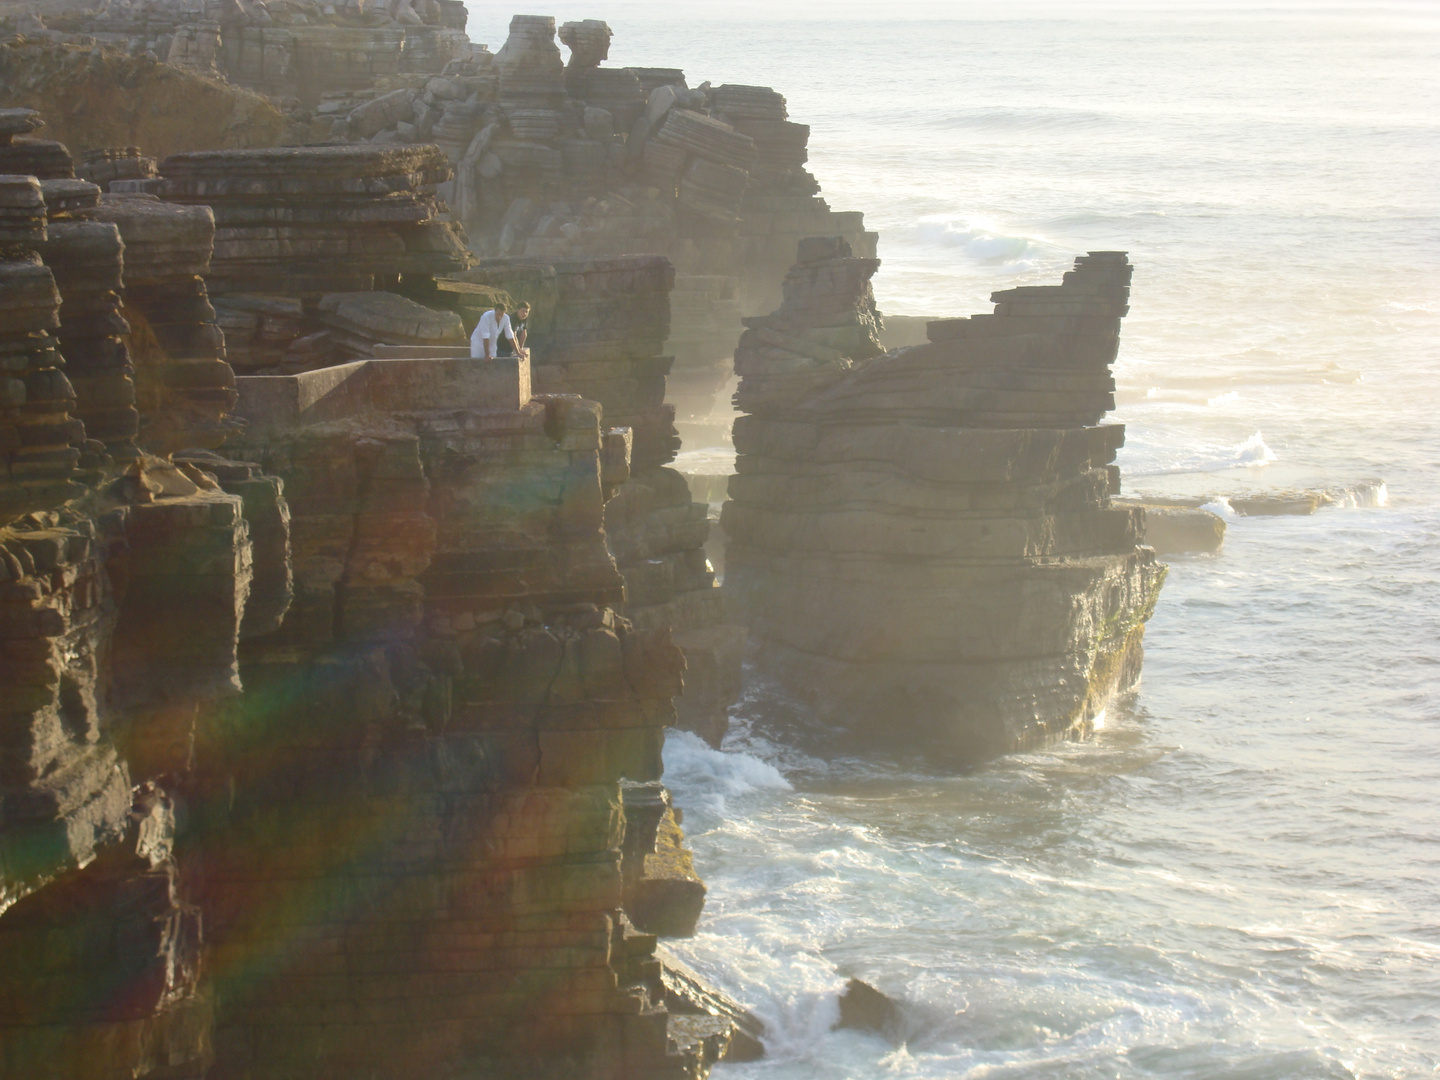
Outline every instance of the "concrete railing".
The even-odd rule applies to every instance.
[[[530,360],[504,357],[487,362],[469,359],[468,349],[393,349],[385,352],[424,352],[421,356],[382,357],[286,376],[244,376],[236,378],[239,400],[233,412],[253,429],[299,428],[356,417],[407,412],[469,410],[514,412],[531,399]]]

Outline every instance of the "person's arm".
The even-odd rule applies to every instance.
[[[470,336],[470,355],[472,359],[482,358],[485,352],[484,341],[482,330],[484,315],[482,314]]]
[[[515,339],[517,354],[524,355],[525,345],[528,335],[528,327],[522,327]]]

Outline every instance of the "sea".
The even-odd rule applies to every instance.
[[[862,211],[879,236],[878,304],[886,314],[948,316],[987,311],[992,290],[1052,282],[1085,250],[1127,250],[1136,270],[1115,373],[1126,493],[1201,498],[1229,520],[1222,553],[1175,558],[1147,637],[1143,684],[1109,710],[1095,736],[954,774],[913,758],[820,760],[773,722],[759,693],[738,703],[722,750],[677,733],[666,744],[666,774],[710,894],[697,934],[670,947],[766,1023],[766,1057],[715,1068],[716,1080],[1094,1078],[1281,1080],[1440,1076],[1440,5],[852,2],[592,2],[551,8],[558,19],[604,18],[615,32],[610,63],[683,67],[690,82],[771,84],[787,96],[792,119],[811,125],[810,164],[833,208]],[[901,1022],[887,1035],[835,1029],[839,994],[849,978],[864,979],[901,1004]],[[1243,494],[1324,489],[1335,501],[1310,516],[1237,516],[1227,501]],[[511,9],[472,2],[471,38],[501,46]]]

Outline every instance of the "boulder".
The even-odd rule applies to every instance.
[[[563,100],[566,90],[564,66],[555,39],[556,28],[554,17],[517,15],[512,18],[506,43],[496,55],[494,65],[499,77],[499,91],[502,102],[525,103],[554,107]]]
[[[834,1027],[861,1030],[896,1038],[901,1025],[902,1012],[899,1004],[871,985],[857,978],[850,978],[839,1000],[840,1018]]]
[[[612,32],[607,24],[600,20],[589,19],[564,23],[559,30],[559,40],[572,51],[568,67],[576,69],[597,68],[608,56]]]

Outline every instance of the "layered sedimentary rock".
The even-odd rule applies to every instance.
[[[276,97],[313,105],[326,90],[368,88],[377,78],[439,70],[454,59],[468,57],[474,50],[464,31],[467,13],[461,0],[355,0],[336,4],[299,0],[268,4],[263,0],[143,0],[139,3],[101,4],[89,9],[57,4],[21,28],[59,40],[100,44],[131,55],[163,60],[178,68],[225,79]]]
[[[120,312],[124,247],[117,227],[109,222],[75,219],[50,222],[47,239],[37,250],[53,274],[62,298],[58,339],[66,361],[66,375],[77,396],[73,414],[84,423],[87,436],[104,443],[109,453],[123,457],[132,456],[139,425],[133,371],[125,338],[130,329]]]
[[[162,472],[141,486],[126,480],[60,511],[33,513],[1,528],[0,623],[6,629],[0,672],[4,684],[0,848],[0,1011],[0,1071],[11,1077],[201,1077],[209,1052],[209,1007],[198,988],[202,915],[185,897],[175,854],[178,788],[188,767],[197,709],[218,695],[235,691],[235,632],[249,582],[249,546],[238,497],[198,489],[177,472]]]
[[[179,155],[163,162],[158,190],[166,202],[211,209],[215,216],[215,251],[206,277],[231,340],[232,360],[243,371],[321,366],[365,355],[372,344],[453,344],[463,341],[462,329],[452,315],[425,310],[399,296],[366,298],[340,295],[368,292],[404,281],[418,289],[437,274],[461,270],[473,261],[458,225],[442,218],[434,187],[450,177],[450,167],[436,147],[323,146]]]
[[[112,183],[123,182],[130,184],[132,188],[139,188],[139,182],[155,180],[158,176],[157,164],[155,160],[144,155],[137,146],[97,148],[83,153],[80,175],[99,186],[102,191],[110,192]]]
[[[1123,253],[1082,256],[1060,286],[1012,289],[995,295],[996,313],[930,323],[930,343],[881,355],[869,279],[878,264],[853,257],[840,237],[803,241],[779,311],[751,321],[736,353],[741,419],[736,422],[737,472],[722,516],[728,536],[726,592],[756,638],[762,664],[813,698],[838,730],[856,738],[893,743],[899,737],[965,762],[1087,730],[1112,697],[1138,679],[1143,631],[1164,574],[1152,550],[1141,546],[1144,512],[1109,504],[1119,480],[1113,461],[1124,427],[1098,423],[1114,404],[1108,366],[1115,356],[1131,271]]]
[[[602,532],[605,500],[629,475],[629,433],[601,429],[601,407],[571,394],[532,398],[528,362],[363,361],[292,377],[232,378],[203,285],[215,229],[209,209],[26,179],[3,187],[9,223],[28,239],[0,267],[0,359],[4,360],[6,470],[0,493],[0,1076],[162,1078],[466,1075],[700,1078],[728,1043],[728,1024],[690,1021],[672,1033],[652,935],[636,932],[623,912],[659,843],[669,863],[684,863],[674,816],[629,830],[623,784],[654,787],[683,664],[666,628],[637,626],[616,613],[625,589]],[[55,333],[87,350],[136,360],[140,443],[160,455],[112,455],[85,434],[55,348]],[[587,306],[603,354],[628,299],[653,323],[669,281],[665,265],[622,269],[604,304]],[[671,873],[673,887],[704,898],[697,878]],[[576,363],[584,334],[560,318]],[[359,324],[342,299],[328,314]],[[246,432],[227,413],[239,394]],[[53,275],[37,248],[65,263]],[[642,339],[663,341],[663,320]]]
[[[269,292],[295,296],[375,288],[376,278],[443,273],[465,268],[469,262],[462,235],[453,224],[439,219],[433,188],[450,177],[450,166],[433,146],[399,147],[326,146],[186,154],[168,158],[161,166],[160,196],[170,202],[211,207],[217,229],[209,281],[215,294]]]
[[[650,253],[667,255],[683,275],[726,280],[723,290],[749,312],[765,311],[778,300],[778,288],[799,238],[818,233],[844,233],[857,249],[873,252],[875,236],[864,231],[862,215],[831,213],[805,166],[809,128],[789,121],[784,97],[770,88],[738,85],[689,89],[678,69],[605,68],[612,30],[598,19],[566,23],[558,35],[571,50],[569,66],[562,66],[553,18],[516,15],[509,39],[493,60],[473,58],[423,85],[397,86],[364,102],[335,100],[336,135],[387,142],[437,141],[455,166],[455,180],[442,191],[479,254],[552,260]],[[728,321],[716,332],[713,311],[691,315],[688,306],[677,320],[677,371],[683,373],[687,413],[696,413],[709,398],[719,360],[727,365],[739,327]]]
[[[233,430],[226,417],[235,400],[234,372],[225,359],[224,336],[216,323],[205,280],[215,235],[214,217],[206,206],[173,206],[148,195],[106,195],[90,217],[115,226],[124,245],[124,297],[125,341],[135,369],[136,394],[141,415],[138,445],[163,456],[187,447],[211,448],[219,446]]]
[[[196,719],[203,708],[238,690],[236,640],[252,580],[252,550],[241,497],[224,492],[215,478],[136,453],[134,396],[118,301],[122,248],[116,224],[97,221],[99,189],[82,182],[28,180],[50,210],[48,227],[0,267],[0,336],[6,388],[6,472],[0,487],[0,1073],[6,1076],[201,1077],[209,1056],[209,1004],[198,990],[202,918],[186,894],[175,855],[179,791],[191,766]],[[144,267],[144,245],[137,243],[136,267]],[[88,421],[108,442],[87,437]],[[74,372],[76,392],[60,365]],[[165,300],[152,281],[152,300]]]
[[[875,236],[865,232],[861,214],[833,214],[805,166],[810,129],[789,119],[784,97],[769,87],[728,84],[690,88],[679,69],[607,67],[611,29],[598,19],[566,22],[557,35],[570,50],[569,64],[562,64],[554,18],[516,15],[497,55],[465,39],[463,5],[452,3],[335,4],[149,0],[106,12],[56,14],[46,35],[98,41],[171,60],[171,72],[206,70],[244,86],[260,87],[284,109],[292,129],[274,142],[368,142],[398,149],[437,145],[456,171],[438,190],[479,255],[555,259],[665,254],[686,278],[718,281],[747,314],[772,309],[796,242],[805,235],[841,233],[862,253],[873,253]],[[675,318],[676,392],[686,417],[702,418],[713,403],[739,329],[730,319],[685,303]],[[286,340],[305,340],[293,353],[280,342],[280,321],[241,305],[221,315],[236,345],[234,361],[243,371],[297,371],[346,358],[310,324]],[[117,179],[126,191],[157,189],[152,177]],[[219,146],[245,125],[238,116],[212,144]],[[325,292],[377,287],[352,283],[331,285]],[[288,282],[263,294],[295,296]],[[242,291],[211,281],[216,294]],[[107,104],[97,100],[84,111],[94,113]]]
[[[460,317],[456,313],[435,310],[394,294],[379,292],[328,293],[319,303],[320,321],[330,330],[337,346],[347,358],[374,356],[377,343],[422,348],[442,348],[465,345],[466,337]]]
[[[684,478],[668,466],[681,444],[674,426],[675,406],[667,402],[666,377],[672,360],[661,351],[670,332],[669,299],[674,269],[663,256],[544,262],[490,260],[464,275],[533,304],[529,324],[535,388],[538,392],[578,394],[601,405],[606,426],[627,429],[632,448],[629,477],[606,508],[605,526],[608,542],[626,582],[624,612],[639,628],[669,628],[686,656],[685,691],[678,704],[680,724],[718,741],[726,726],[726,711],[739,694],[743,630],[726,622],[721,597],[704,549],[710,528],[705,504],[694,502]]]
[[[204,870],[208,962],[214,977],[216,1063],[209,1075],[284,1077],[362,1070],[385,1078],[466,1070],[479,1075],[658,1077],[698,1075],[706,1048],[671,1052],[651,938],[633,932],[621,912],[626,815],[619,780],[658,780],[660,743],[680,674],[680,657],[664,632],[641,632],[613,613],[623,586],[601,534],[605,444],[597,406],[569,396],[529,400],[526,364],[500,361],[484,371],[466,361],[374,361],[302,376],[253,380],[255,400],[240,403],[251,427],[234,449],[285,479],[294,539],[295,602],[280,629],[246,643],[241,670],[248,694],[207,733],[217,779],[228,778],[235,795],[207,809],[200,832],[225,846]],[[289,402],[320,400],[303,381],[338,377],[370,383],[342,396],[348,413],[292,411]]]
[[[64,373],[54,334],[59,329],[61,298],[52,273],[33,251],[19,251],[0,258],[0,411],[0,451],[4,458],[3,484],[0,488],[0,514],[8,518],[57,504],[80,491],[71,481],[80,460],[85,429],[71,417],[75,393]]]

